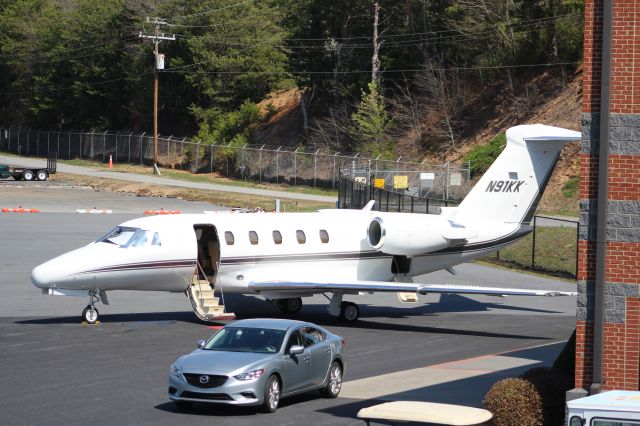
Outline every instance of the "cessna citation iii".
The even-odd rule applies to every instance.
[[[232,317],[214,294],[237,293],[259,295],[274,302],[283,312],[294,313],[301,309],[302,298],[323,293],[328,299],[328,313],[354,322],[360,314],[356,304],[342,300],[344,295],[394,291],[404,300],[429,293],[539,296],[576,295],[570,292],[418,283],[412,281],[414,277],[469,261],[505,247],[533,231],[530,222],[564,144],[581,138],[580,132],[544,125],[522,125],[508,129],[505,149],[458,207],[443,207],[440,215],[382,212],[374,211],[372,201],[362,210],[323,210],[311,213],[256,213],[240,214],[222,213],[145,217],[123,223],[88,245],[55,258],[32,269],[32,283],[48,295],[88,296],[90,301],[82,314],[84,320],[92,324],[98,320],[97,302],[108,304],[107,292],[114,290],[150,290],[186,293],[198,318],[208,321]]]

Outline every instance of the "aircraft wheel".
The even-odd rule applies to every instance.
[[[98,309],[89,305],[82,312],[82,319],[88,323],[89,324],[94,324],[98,321],[99,315]]]
[[[285,300],[285,301],[287,312],[292,313],[298,313],[301,309],[303,304],[302,300],[299,296],[298,298],[290,298]]]
[[[278,305],[279,309],[284,313],[294,314],[300,312],[302,305],[302,298],[288,298],[286,299],[278,299]]]
[[[351,302],[342,302],[341,307],[340,318],[347,322],[354,322],[358,319],[359,315],[359,308],[355,303]]]
[[[42,181],[46,181],[48,177],[48,175],[47,171],[43,170],[39,170],[37,173],[37,180]]]

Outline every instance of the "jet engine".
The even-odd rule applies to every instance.
[[[369,224],[367,232],[369,245],[376,250],[385,253],[395,255],[413,256],[441,249],[449,246],[450,242],[442,236],[441,232],[437,227],[431,226],[420,215],[406,214],[408,215],[388,216],[383,219],[380,217],[373,218]]]

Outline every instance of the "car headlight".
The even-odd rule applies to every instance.
[[[178,366],[174,364],[170,366],[170,375],[176,376],[177,377],[181,377],[182,373],[182,369]]]
[[[264,374],[264,369],[256,369],[258,370],[254,370],[239,374],[239,375],[234,376],[235,379],[243,381],[246,381],[258,379],[260,377]]]

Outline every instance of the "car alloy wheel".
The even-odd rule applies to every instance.
[[[281,392],[280,388],[280,384],[278,378],[273,374],[269,379],[266,386],[265,391],[263,406],[265,411],[271,413],[275,412],[278,406]]]
[[[334,361],[331,365],[329,372],[329,375],[326,387],[324,389],[324,395],[330,398],[336,398],[340,392],[342,383],[342,368],[338,362]]]

